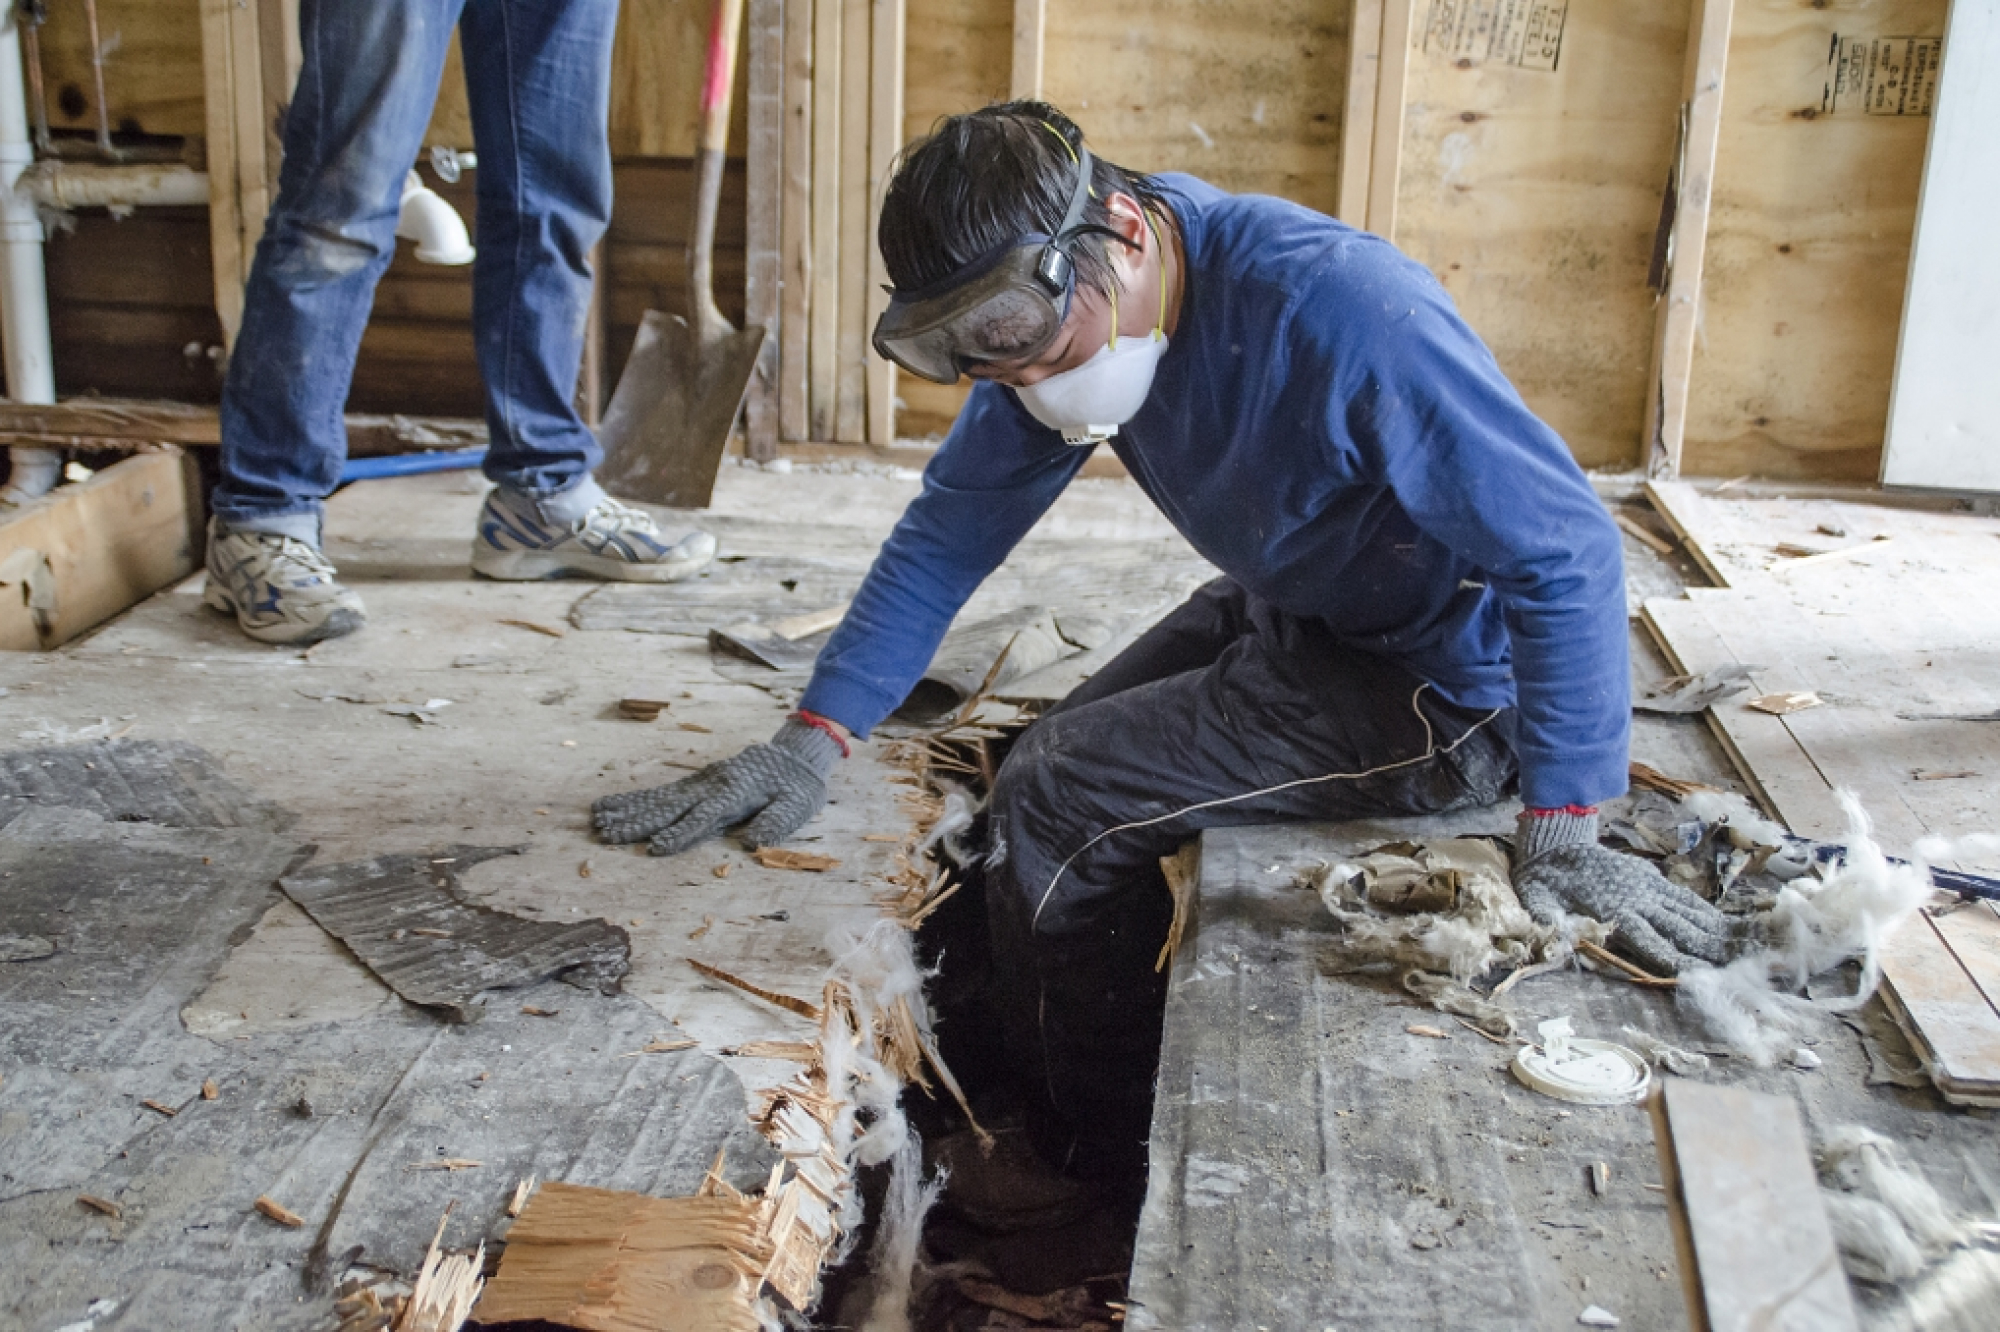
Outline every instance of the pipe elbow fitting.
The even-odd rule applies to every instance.
[[[470,241],[466,222],[447,201],[423,184],[414,170],[407,175],[401,200],[396,236],[416,242],[415,257],[421,262],[443,265],[463,265],[473,262],[476,251]]]

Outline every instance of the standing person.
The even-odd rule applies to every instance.
[[[1076,125],[1051,106],[1016,102],[949,119],[908,153],[885,198],[879,237],[894,291],[874,345],[908,371],[939,382],[979,381],[817,666],[801,707],[773,739],[669,786],[598,801],[600,835],[672,854],[743,820],[751,844],[783,839],[819,809],[834,762],[905,699],[959,608],[1076,475],[1093,443],[1107,442],[1143,490],[1222,574],[1026,731],[1002,763],[991,795],[984,871],[996,1000],[1037,1146],[1054,1166],[1121,1176],[1143,1163],[1165,985],[1152,968],[1172,912],[1157,861],[1208,826],[1434,813],[1496,802],[1517,786],[1523,802],[1513,873],[1525,906],[1545,922],[1572,911],[1616,924],[1618,943],[1658,970],[1726,958],[1729,930],[1720,912],[1640,861],[1597,845],[1597,803],[1625,792],[1630,718],[1627,611],[1618,531],[1560,438],[1532,414],[1429,272],[1379,239],[1273,197],[1233,196],[1187,175],[1142,176],[1091,156]]]
[[[454,26],[460,33],[473,131],[479,154],[473,321],[490,441],[484,472],[496,485],[479,517],[471,555],[474,573],[507,581],[571,576],[640,581],[680,579],[708,563],[716,546],[705,532],[669,542],[648,515],[610,499],[591,477],[602,453],[574,403],[592,284],[589,256],[610,219],[609,80],[617,0],[301,0],[302,69],[284,125],[284,158],[278,192],[255,257],[222,399],[222,478],[213,495],[206,601],[262,642],[305,644],[360,629],[365,610],[321,551],[323,501],[335,489],[347,453],[342,414],[377,281],[393,257],[402,186],[424,142]]]

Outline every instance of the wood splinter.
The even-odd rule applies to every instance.
[[[836,858],[814,853],[794,851],[775,847],[762,847],[752,853],[753,859],[764,868],[814,872],[824,872],[838,867],[841,862]]]
[[[763,1000],[818,1023],[822,1015],[820,1007],[804,1000],[765,989],[732,974],[692,958],[687,958],[688,965],[703,975],[732,986]]]
[[[122,1219],[122,1207],[116,1202],[90,1194],[78,1194],[77,1201],[82,1205],[114,1219]]]
[[[1576,945],[1577,949],[1594,959],[1616,968],[1635,984],[1660,988],[1677,987],[1677,978],[1656,976],[1633,963],[1586,939],[1579,939]]]
[[[255,1199],[253,1206],[255,1210],[273,1221],[290,1228],[302,1227],[305,1223],[304,1218],[264,1194]]]

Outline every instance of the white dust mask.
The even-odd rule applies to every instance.
[[[1112,313],[1110,341],[1083,364],[1014,391],[1022,404],[1040,423],[1060,431],[1066,443],[1083,448],[1109,438],[1138,412],[1148,396],[1159,363],[1169,345],[1164,329],[1167,281],[1162,263],[1160,314],[1152,331],[1144,338],[1118,338],[1116,283],[1111,294]]]

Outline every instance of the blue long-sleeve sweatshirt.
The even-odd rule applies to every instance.
[[[1621,541],[1614,524],[1560,438],[1531,413],[1430,272],[1383,241],[1284,200],[1226,194],[1190,176],[1156,177],[1180,228],[1187,263],[1179,321],[1144,407],[1109,443],[1133,477],[1198,552],[1249,591],[1292,614],[1323,620],[1343,642],[1394,661],[1468,709],[1515,705],[1523,801],[1533,807],[1592,805],[1626,790],[1630,687]],[[907,697],[958,610],[1073,479],[1087,455],[1035,421],[1003,385],[978,384],[818,663],[801,705],[865,735]]]

